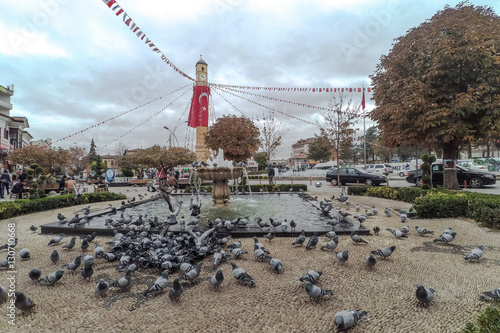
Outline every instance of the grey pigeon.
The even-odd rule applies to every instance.
[[[306,246],[306,250],[308,250],[312,248],[312,247],[316,247],[317,244],[319,239],[318,238],[317,232],[314,232],[313,235],[311,235],[308,242]]]
[[[37,232],[35,231],[39,228],[36,226],[32,225],[31,224],[30,229],[32,232]]]
[[[132,271],[128,269],[124,277],[121,278],[110,285],[110,287],[120,288],[122,290],[128,290],[131,284],[131,275]]]
[[[7,300],[8,295],[8,291],[6,287],[4,286],[0,286],[0,304],[4,302],[6,301],[4,300]]]
[[[30,278],[33,282],[35,282],[40,278],[41,274],[41,273],[40,269],[36,268],[34,268],[30,270],[28,274]]]
[[[19,256],[21,260],[26,260],[30,259],[30,250],[28,248],[24,248],[19,251]]]
[[[235,257],[235,259],[239,259],[242,255],[248,254],[248,252],[243,250],[239,248],[235,248],[231,250],[231,252]]]
[[[9,249],[9,247],[15,247],[17,244],[18,240],[17,236],[14,240],[14,242],[12,243],[9,242],[1,246],[0,247],[0,251],[7,249]]]
[[[386,230],[392,233],[395,237],[399,239],[403,238],[407,238],[408,236],[403,233],[402,231],[389,228],[386,228]]]
[[[51,254],[50,256],[50,260],[51,260],[53,264],[57,264],[57,263],[59,260],[59,255],[57,250],[55,249],[54,249]]]
[[[290,225],[291,231],[292,231],[294,232],[297,225],[297,223],[293,220],[290,221]]]
[[[434,231],[431,231],[421,227],[416,226],[415,228],[418,235],[419,234],[420,236],[424,236],[428,234],[434,235]]]
[[[360,209],[360,208],[359,204],[357,204],[355,205],[355,209],[358,213]]]
[[[360,214],[354,216],[354,218],[356,218],[360,224],[364,223],[366,221],[367,217],[366,215],[358,215]]]
[[[385,213],[387,217],[391,217],[391,212],[389,208],[385,208],[384,210],[384,214]]]
[[[396,247],[394,245],[390,247],[385,247],[380,249],[374,250],[376,251],[371,251],[372,254],[382,256],[380,257],[386,258],[390,256],[394,251]]]
[[[238,241],[228,246],[229,249],[241,248],[242,243],[240,242],[242,241]]]
[[[319,271],[309,270],[304,276],[299,279],[300,282],[309,282],[313,284],[318,281],[322,274],[322,271]]]
[[[74,272],[79,268],[81,264],[81,260],[83,256],[84,255],[80,255],[76,257],[74,261],[68,264],[62,266],[62,268],[66,269],[70,271]]]
[[[254,246],[254,256],[259,260],[263,261],[268,259],[269,257],[261,248],[260,249],[256,243]]]
[[[372,206],[372,211],[373,215],[378,215],[378,211],[376,207],[374,206]]]
[[[483,251],[484,249],[483,245],[480,245],[470,251],[465,258],[465,260],[480,260],[483,255]]]
[[[351,231],[351,239],[354,243],[359,244],[369,244],[364,240],[357,234],[353,231],[352,233]]]
[[[456,236],[456,232],[452,231],[451,233],[443,233],[441,236],[434,240],[434,242],[439,242],[448,243],[454,240],[455,236]]]
[[[102,258],[105,252],[103,248],[96,242],[93,244],[95,245],[94,254],[95,258]]]
[[[211,283],[214,288],[214,290],[219,288],[222,283],[224,279],[224,277],[221,269],[218,269],[216,273],[216,274],[209,278],[207,278],[207,281]]]
[[[377,235],[379,234],[380,230],[381,229],[377,226],[373,227],[374,234]]]
[[[334,253],[336,257],[339,261],[339,262],[344,263],[348,260],[348,250],[344,250],[343,252],[335,252],[334,250]]]
[[[376,259],[373,253],[370,253],[365,259],[368,268],[370,268],[370,269],[374,267],[376,263]]]
[[[338,329],[343,330],[350,328],[356,325],[360,318],[367,315],[366,311],[344,310],[343,310],[338,312],[335,315],[335,324]]]
[[[110,286],[109,283],[102,278],[100,278],[95,288],[95,294],[98,296],[103,297],[108,291]]]
[[[183,292],[183,288],[181,284],[180,283],[180,279],[179,277],[175,279],[172,287],[169,292],[169,298],[174,301],[178,301],[179,299],[179,298]]]
[[[281,260],[273,258],[268,258],[267,261],[270,266],[272,270],[278,274],[282,272],[283,272],[283,265],[281,261]]]
[[[270,241],[275,237],[275,233],[273,232],[269,232],[269,233],[263,236],[265,238],[269,240]]]
[[[50,240],[48,244],[49,246],[51,245],[55,245],[59,244],[64,237],[65,236],[56,236],[54,237]]]
[[[428,304],[429,303],[434,299],[435,294],[435,290],[433,289],[427,288],[422,285],[418,284],[420,285],[417,285],[416,296],[418,300],[419,301],[424,304]]]
[[[37,281],[41,284],[49,285],[53,285],[62,278],[64,271],[60,270],[57,271],[52,273],[51,273],[46,277]]]
[[[332,239],[336,236],[338,235],[334,232],[336,231],[329,231],[329,232],[324,235],[324,236]]]
[[[148,289],[143,292],[143,296],[148,297],[154,294],[161,292],[167,286],[168,282],[168,270],[165,270]]]
[[[314,299],[317,300],[321,298],[326,295],[333,295],[332,290],[326,290],[319,287],[315,285],[310,282],[306,282],[305,287],[305,289],[310,298],[310,299]]]
[[[332,251],[336,249],[338,245],[338,236],[335,236],[325,245],[321,247],[321,250],[328,251]]]
[[[89,245],[89,241],[85,238],[82,240],[81,249],[84,252],[88,249]]]
[[[306,238],[305,234],[305,230],[302,230],[300,235],[298,237],[292,244],[293,245],[301,245],[305,242]]]
[[[407,235],[410,231],[410,227],[408,226],[403,226],[400,231],[404,234]]]
[[[443,234],[446,233],[452,234],[450,233],[454,232],[452,228],[453,227],[450,227],[446,229],[443,231]]]
[[[287,223],[287,219],[283,219],[285,220],[281,223],[282,232],[286,232],[288,227]]]
[[[201,271],[202,263],[203,262],[199,262],[194,268],[184,274],[183,279],[191,282],[195,280],[194,279],[198,277]]]
[[[62,248],[70,250],[75,246],[76,242],[76,237],[72,237],[70,241],[64,245],[63,244]]]
[[[500,299],[500,288],[490,291],[483,292],[483,295],[479,296],[480,300],[490,300],[499,301]]]
[[[400,218],[401,218],[401,222],[404,223],[406,222],[407,218],[407,214],[403,213],[401,213]]]
[[[88,279],[90,282],[90,279],[94,272],[93,267],[93,261],[88,261],[84,263],[84,268],[79,271],[84,279]]]
[[[251,277],[247,274],[243,268],[239,267],[233,262],[231,262],[232,269],[232,273],[233,277],[237,279],[240,283],[248,284],[249,286],[254,287],[255,283]]]
[[[66,217],[60,213],[58,213],[57,217],[60,223],[65,223],[66,221]]]
[[[16,308],[20,309],[23,313],[26,312],[30,311],[35,305],[35,304],[29,297],[25,296],[22,292],[16,291],[15,294],[16,299],[14,304]]]

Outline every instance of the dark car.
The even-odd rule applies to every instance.
[[[340,168],[340,183],[342,184],[355,183],[353,184],[359,183],[367,185],[379,185],[382,183],[387,181],[386,177],[380,174],[374,173],[370,173],[363,169],[351,167],[346,167],[344,168]],[[337,186],[337,168],[332,168],[327,171],[326,177],[326,181],[331,183],[333,186]]]
[[[469,187],[475,188],[479,188],[485,185],[492,185],[496,184],[496,174],[486,172],[470,170],[456,165],[456,169],[458,182],[460,186],[464,186],[465,181]],[[433,186],[438,186],[443,185],[443,164],[432,164],[432,180]],[[417,177],[417,170],[409,171],[406,178],[407,182],[416,184],[417,185],[421,185],[421,178],[424,172],[419,168]]]

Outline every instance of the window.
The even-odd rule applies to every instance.
[[[341,168],[339,171],[340,175],[346,175],[347,173],[347,169],[345,168]]]
[[[355,175],[356,173],[355,169],[348,169],[349,176],[350,175]]]

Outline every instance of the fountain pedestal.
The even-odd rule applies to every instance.
[[[244,167],[236,167],[232,168],[226,167],[219,167],[209,168],[204,167],[196,169],[197,176],[203,180],[209,181],[210,179],[212,182],[212,196],[215,206],[225,206],[229,204],[230,191],[228,183],[229,180],[237,179],[241,177],[243,173]]]

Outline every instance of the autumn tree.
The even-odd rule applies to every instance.
[[[50,173],[55,174],[61,172],[63,167],[67,166],[70,160],[70,156],[68,151],[61,148],[56,149],[44,148],[40,146],[26,146],[15,150],[9,157],[9,160],[16,164],[26,165],[30,165],[34,163],[38,164],[42,168],[45,173]]]
[[[119,161],[119,165],[123,168],[133,169],[154,168],[161,166],[166,170],[169,170],[178,165],[189,164],[195,160],[195,153],[185,148],[178,148],[174,147],[170,148],[162,147],[156,145],[154,146],[140,150],[131,155],[123,155]]]
[[[277,150],[282,143],[284,138],[285,134],[288,130],[283,128],[283,124],[277,120],[274,116],[274,112],[270,112],[267,117],[265,116],[261,119],[257,119],[256,125],[260,131],[260,148],[266,153],[266,157],[269,162],[272,159],[276,153]]]
[[[260,133],[259,128],[247,117],[225,116],[217,119],[215,123],[210,126],[205,136],[205,144],[209,149],[214,150],[223,149],[224,153],[224,159],[239,162],[250,158],[258,149],[261,144],[259,139]]]
[[[68,165],[70,169],[72,175],[77,175],[84,171],[89,163],[89,157],[84,148],[78,147],[70,147],[68,150],[70,158]]]
[[[459,189],[453,160],[457,158],[457,149],[465,143],[484,136],[487,130],[495,129],[499,134],[500,124],[500,27],[500,19],[490,7],[475,6],[463,1],[454,8],[446,7],[418,27],[410,29],[405,35],[397,38],[390,53],[382,57],[372,77],[376,107],[371,113],[371,118],[377,122],[386,143],[391,146],[401,143],[417,144],[422,142],[427,148],[440,147],[446,164],[444,172],[444,187],[450,189]]]
[[[320,136],[316,136],[313,142],[309,143],[308,150],[307,158],[315,160],[319,162],[325,162],[329,161],[332,155],[330,149],[331,149],[329,140],[325,137]]]
[[[322,137],[326,138],[331,148],[333,148],[337,162],[337,179],[340,187],[340,177],[339,168],[340,152],[342,147],[349,147],[353,140],[353,136],[355,133],[354,124],[358,117],[361,109],[361,105],[354,105],[351,99],[347,100],[344,94],[340,93],[337,95],[332,95],[329,102],[328,109],[321,112],[322,122],[317,121],[316,125],[319,129]]]

